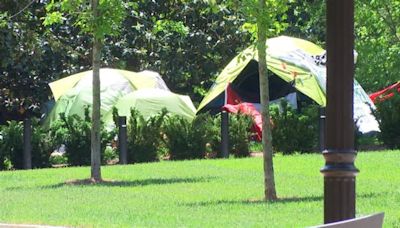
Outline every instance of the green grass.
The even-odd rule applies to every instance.
[[[217,160],[201,160],[177,162],[167,162],[122,166],[108,166],[102,168],[103,177],[117,182],[92,185],[65,185],[68,180],[88,178],[90,170],[88,167],[51,169],[0,172],[0,223],[25,223],[91,227],[227,227],[305,227],[323,223],[323,178],[319,171],[324,163],[322,155],[313,155],[275,156],[274,160],[277,190],[280,200],[272,203],[263,203],[263,182],[262,159],[256,158]],[[359,153],[355,164],[361,171],[357,177],[357,216],[385,211],[385,227],[400,227],[400,179],[399,170],[400,151]]]

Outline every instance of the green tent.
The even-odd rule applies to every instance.
[[[296,99],[301,99],[305,100],[310,99],[322,106],[326,106],[326,52],[320,47],[308,41],[296,38],[285,36],[280,36],[266,40],[267,50],[267,67],[269,71],[269,80],[270,100],[275,100],[294,93],[298,94]],[[209,91],[201,102],[198,108],[197,112],[210,111],[220,111],[222,106],[226,105],[229,98],[229,90],[235,91],[235,96],[238,96],[242,102],[246,102],[260,104],[259,89],[258,62],[258,54],[255,46],[251,46],[237,55],[222,71]],[[361,132],[379,131],[379,127],[377,121],[371,114],[370,107],[375,107],[366,93],[358,83],[354,80],[354,117]]]
[[[124,96],[135,91],[145,89],[157,89],[157,91],[162,91],[169,92],[168,88],[158,73],[149,71],[144,71],[139,73],[122,70],[104,68],[100,70],[101,114],[104,118],[107,112],[111,111],[113,106]],[[56,104],[46,118],[44,124],[46,126],[50,126],[52,122],[59,119],[59,113],[65,113],[66,117],[75,114],[83,118],[85,105],[91,107],[92,101],[92,71],[86,71],[59,80],[51,83],[49,85],[52,90]],[[193,105],[189,99],[187,108],[189,109],[193,107]],[[112,125],[112,122],[104,122],[108,125]]]
[[[324,50],[313,43],[300,39],[283,36],[267,40],[267,67],[269,71],[273,73],[270,77],[271,91],[273,93],[276,91],[276,95],[270,93],[271,100],[278,97],[281,93],[282,89],[288,90],[287,92],[293,92],[294,88],[306,95],[322,106],[326,105],[324,89],[320,84],[319,78],[304,65],[308,63],[307,61],[296,61],[296,57],[302,58],[304,56],[317,56],[323,54]],[[251,46],[237,55],[223,70],[217,78],[214,84],[199,105],[198,110],[221,107],[225,98],[221,97],[229,84],[231,84],[234,90],[246,101],[254,103],[259,103],[258,73],[258,54],[255,46]],[[289,90],[291,86],[287,83],[290,83],[295,86]]]
[[[161,110],[165,108],[168,112],[172,114],[179,115],[189,120],[193,119],[195,116],[196,110],[189,96],[181,95],[169,91],[158,89],[142,89],[130,93],[120,98],[115,104],[115,106],[118,110],[119,116],[130,116],[130,110],[133,108],[137,109],[143,116],[151,116],[161,112]],[[103,119],[107,123],[111,122],[113,117],[111,110],[105,114]]]

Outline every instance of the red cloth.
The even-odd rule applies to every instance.
[[[380,91],[373,93],[369,95],[370,98],[375,104],[383,101],[390,98],[390,97],[394,96],[394,92],[396,92],[396,91],[400,93],[400,81]]]
[[[229,104],[238,104],[242,102],[242,100],[238,94],[233,90],[230,83],[229,83],[226,88],[225,91],[225,98],[224,105]]]
[[[239,104],[227,104],[222,107],[222,109],[228,112],[233,113],[240,113],[251,116],[253,120],[254,124],[253,125],[253,130],[256,134],[256,139],[260,141],[262,137],[262,118],[261,114],[252,103],[241,103]]]

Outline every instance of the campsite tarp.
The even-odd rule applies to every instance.
[[[146,88],[158,88],[162,89],[169,90],[165,83],[157,72],[149,71],[135,72],[129,71],[116,69],[106,68],[101,68],[100,73],[101,89],[109,87],[113,87],[117,84],[123,86],[123,88],[131,91]],[[86,71],[69,76],[50,83],[49,84],[55,100],[56,101],[63,95],[68,92],[73,88],[76,90],[92,87],[92,78],[93,72],[92,70]]]
[[[130,116],[130,111],[133,107],[140,112],[145,117],[154,115],[160,113],[164,107],[168,112],[172,114],[179,115],[189,120],[193,119],[195,116],[196,110],[189,96],[184,95],[180,95],[172,92],[159,89],[143,89],[136,91],[132,92],[122,97],[116,102],[115,106],[118,110],[118,114],[121,116]],[[105,122],[111,122],[113,117],[112,114],[112,110],[111,110],[105,114],[104,119]]]
[[[284,36],[280,36],[266,40],[267,48],[267,69],[274,74],[270,79],[270,99],[273,100],[285,96],[290,93],[297,91],[305,95],[313,100],[321,106],[326,106],[326,82],[325,51],[320,47],[306,40]],[[242,90],[239,95],[248,95],[251,91],[253,94],[244,99],[244,102],[259,103],[258,69],[257,68],[258,54],[255,46],[251,46],[236,56],[223,70],[217,78],[215,82],[198,107],[198,111],[220,108],[225,104],[224,92],[230,82],[236,90]],[[373,131],[379,131],[379,126],[376,120],[371,114],[370,107],[374,108],[373,103],[357,81],[354,81],[354,118],[357,122],[357,126],[362,133]],[[257,94],[258,98],[254,98]]]
[[[104,118],[105,114],[110,111],[115,104],[124,96],[135,91],[145,89],[157,89],[157,91],[161,91],[170,92],[167,86],[158,73],[149,71],[145,71],[137,73],[128,71],[105,68],[100,70],[101,114]],[[59,118],[59,113],[63,113],[67,116],[76,114],[82,118],[84,117],[84,107],[92,105],[92,71],[87,71],[64,78],[49,84],[51,88],[56,101],[55,105],[47,117],[44,123],[45,126],[50,126],[51,123]],[[189,97],[190,108],[194,107]],[[112,122],[104,122],[108,125],[112,125]]]

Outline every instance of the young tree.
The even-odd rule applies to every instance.
[[[256,34],[255,38],[257,43],[260,89],[260,96],[262,111],[263,126],[262,127],[262,137],[264,165],[264,182],[265,186],[264,190],[265,196],[265,200],[272,201],[277,199],[274,177],[272,139],[269,109],[269,87],[266,52],[267,47],[266,44],[267,37],[274,36],[287,26],[282,22],[286,17],[285,13],[287,10],[287,3],[289,0],[284,1],[276,0],[243,0],[236,3],[247,18],[248,23],[246,25],[249,30]]]
[[[92,56],[93,78],[93,96],[92,115],[91,150],[91,178],[94,183],[102,180],[101,176],[100,139],[100,105],[101,101],[100,94],[100,75],[99,70],[101,66],[101,50],[105,36],[110,35],[118,35],[119,27],[126,15],[126,8],[124,2],[121,0],[77,0],[73,1],[65,0],[56,3],[52,0],[47,6],[46,9],[48,12],[44,22],[45,25],[51,25],[57,23],[63,23],[66,17],[72,17],[75,21],[75,25],[80,28],[83,33],[92,34]]]

